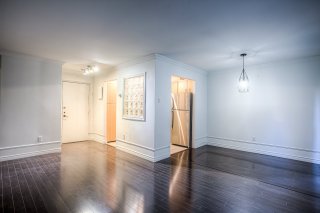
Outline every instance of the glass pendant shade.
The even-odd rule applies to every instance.
[[[246,55],[244,52],[243,54],[239,55],[243,57],[243,68],[241,74],[239,78],[239,84],[238,86],[239,92],[244,93],[249,92],[249,79],[247,73],[245,72],[244,65],[244,58]]]
[[[239,81],[239,86],[238,84],[239,90],[239,92],[246,93],[244,92],[249,92],[249,80],[247,75],[244,69],[243,69],[240,76]]]

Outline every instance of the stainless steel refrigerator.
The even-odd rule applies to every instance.
[[[192,93],[172,93],[172,113],[171,136],[171,142],[172,144],[186,147],[191,147],[192,129]]]

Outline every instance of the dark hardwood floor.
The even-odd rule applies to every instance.
[[[145,160],[118,150],[113,147],[93,142],[83,142],[63,145],[61,154],[51,154],[5,162],[0,162],[1,212],[137,212],[264,212],[320,212],[319,184],[319,165],[305,163],[267,156],[208,146],[175,154],[170,158],[154,163]]]
[[[251,178],[270,184],[278,186],[309,195],[320,198],[320,165],[304,162],[264,155],[246,152],[230,149],[221,148],[212,146],[206,146],[198,149],[194,152],[195,156],[193,156],[193,163],[199,164],[213,169]]]

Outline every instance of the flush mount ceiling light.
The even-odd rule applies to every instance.
[[[83,73],[83,75],[87,75],[95,73],[99,71],[99,68],[95,65],[88,65],[87,67],[82,69]]]
[[[244,93],[249,92],[249,81],[246,71],[245,73],[244,64],[244,57],[248,54],[244,53],[243,53],[239,56],[243,57],[243,68],[241,74],[239,78],[239,84],[238,86],[239,92]]]

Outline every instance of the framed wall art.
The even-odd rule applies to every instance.
[[[124,78],[124,82],[123,103],[123,119],[137,120],[144,121],[145,119],[145,108],[146,110],[145,103],[146,95],[145,86],[145,81],[146,73],[145,73],[137,75],[126,78]]]

